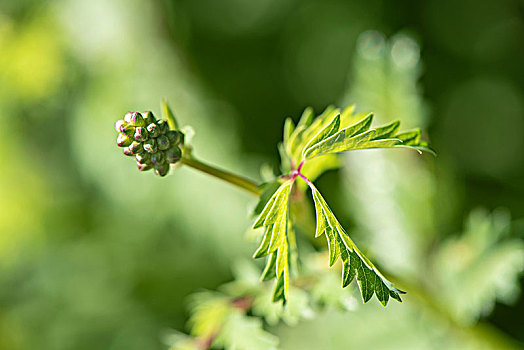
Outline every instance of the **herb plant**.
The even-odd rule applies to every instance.
[[[393,286],[358,248],[343,228],[312,181],[328,168],[334,155],[347,151],[378,148],[410,148],[419,152],[426,151],[433,152],[426,142],[420,139],[421,129],[399,132],[400,122],[395,121],[383,126],[372,128],[373,114],[357,114],[352,105],[342,111],[330,106],[316,118],[311,107],[305,110],[296,126],[291,118],[285,120],[283,140],[278,146],[281,158],[281,174],[271,182],[258,185],[239,176],[214,168],[195,159],[190,145],[184,143],[184,133],[179,129],[174,114],[165,102],[161,105],[165,120],[157,120],[150,111],[142,113],[128,112],[123,119],[116,122],[115,127],[118,132],[117,143],[123,150],[125,155],[135,157],[139,171],[153,169],[158,176],[168,175],[170,165],[187,165],[218,177],[253,193],[259,197],[256,213],[257,217],[253,229],[263,228],[264,232],[253,258],[266,257],[266,264],[261,277],[263,281],[276,279],[272,300],[286,303],[289,297],[291,271],[299,271],[297,240],[295,236],[293,218],[290,214],[290,198],[297,188],[296,181],[304,181],[311,190],[316,216],[316,237],[325,235],[329,249],[329,267],[340,258],[342,262],[342,286],[346,287],[356,278],[364,303],[369,301],[374,294],[385,307],[390,297],[401,302],[400,294],[406,293]]]

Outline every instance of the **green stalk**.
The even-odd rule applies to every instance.
[[[181,163],[198,170],[220,179],[245,190],[257,196],[261,195],[261,191],[258,187],[258,184],[248,179],[224,170],[219,169],[215,167],[204,163],[198,160],[191,156],[186,156],[181,159]]]

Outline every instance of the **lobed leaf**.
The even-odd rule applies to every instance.
[[[313,142],[309,143],[307,148],[303,150],[302,158],[305,160],[324,155],[360,149],[382,148],[405,147],[414,149],[420,152],[423,151],[433,152],[426,142],[420,142],[420,129],[404,132],[399,134],[398,131],[400,125],[400,121],[395,121],[381,127],[370,129],[373,119],[373,114],[369,114],[357,122],[329,136],[317,139],[316,137]]]
[[[401,302],[400,294],[405,293],[392,285],[378,270],[359,250],[344,230],[330,209],[318,190],[311,183],[311,187],[317,218],[317,224],[316,237],[324,233],[328,242],[330,260],[328,265],[332,266],[336,262],[339,257],[342,261],[342,286],[345,287],[356,277],[357,282],[364,302],[369,301],[374,293],[383,306],[386,306],[390,296],[400,302]]]
[[[309,141],[308,142],[304,148],[303,153],[312,145],[314,145],[329,137],[334,134],[339,130],[340,124],[340,114],[337,114],[332,120],[329,124],[319,131],[316,136],[315,136]]]
[[[281,300],[285,302],[287,298],[289,287],[289,256],[290,252],[288,234],[288,207],[289,197],[292,185],[292,181],[288,180],[280,185],[273,195],[268,201],[254,224],[253,228],[257,228],[264,227],[265,230],[259,246],[252,257],[259,258],[268,255],[266,266],[262,274],[261,279],[266,280],[277,278],[273,299],[276,301]]]

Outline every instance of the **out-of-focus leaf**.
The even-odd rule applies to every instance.
[[[231,306],[229,300],[224,295],[217,293],[206,291],[194,294],[193,294],[189,304],[189,307],[191,311],[191,316],[188,323],[191,328],[191,335],[198,338],[205,339],[211,339],[215,337],[217,332],[222,326],[230,314],[231,312]]]
[[[238,312],[233,312],[224,324],[216,343],[223,346],[227,349],[238,350],[269,350],[276,349],[278,342],[278,338],[275,336],[265,331],[262,326],[262,321],[258,318],[246,316]]]
[[[456,238],[451,238],[446,241],[436,255],[434,261],[434,268],[441,284],[446,287],[440,288],[441,294],[457,319],[465,323],[471,323],[491,311],[496,301],[511,303],[519,294],[519,277],[524,269],[524,244],[521,239],[509,237],[510,229],[510,214],[503,210],[498,210],[490,214],[484,210],[479,209],[472,212],[467,220],[463,234]]]

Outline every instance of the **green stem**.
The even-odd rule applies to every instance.
[[[245,190],[249,192],[258,196],[261,194],[261,190],[258,188],[258,184],[250,180],[240,176],[224,170],[219,169],[210,165],[204,163],[198,160],[191,156],[185,156],[181,159],[181,163],[198,170],[220,179]]]

